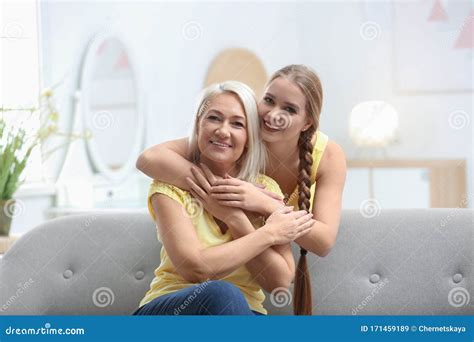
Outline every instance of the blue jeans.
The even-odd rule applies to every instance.
[[[205,282],[171,293],[160,296],[154,299],[136,310],[132,315],[262,315],[261,313],[251,310],[244,296],[238,287],[228,282],[220,280],[214,280]]]

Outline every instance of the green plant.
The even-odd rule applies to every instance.
[[[1,107],[0,110],[1,115],[0,121],[0,200],[10,200],[23,181],[21,178],[30,157],[35,148],[40,146],[53,136],[66,136],[70,138],[79,138],[83,135],[61,133],[58,130],[57,124],[58,120],[58,113],[53,101],[53,93],[51,89],[47,89],[39,96],[39,108],[7,108]],[[40,121],[40,127],[36,131],[31,133],[19,125],[12,125],[7,123],[3,115],[8,112],[13,113],[29,113],[31,119],[35,114]],[[42,151],[42,159],[44,160],[56,150],[63,146],[59,146],[47,152]]]
[[[16,191],[20,184],[20,176],[24,170],[28,159],[34,147],[33,143],[28,147],[24,156],[20,157],[18,152],[22,150],[26,139],[26,133],[24,129],[20,129],[15,133],[12,132],[6,133],[6,124],[3,118],[0,118],[0,139],[2,142],[0,146],[1,165],[0,172],[0,199],[4,199],[4,200],[12,198],[14,192]],[[5,140],[5,146],[3,143]]]

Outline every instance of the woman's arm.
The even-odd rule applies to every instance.
[[[342,202],[342,197],[346,176],[346,161],[344,153],[340,146],[333,142],[329,142],[321,160],[318,171],[319,176],[317,180],[317,185],[313,201],[313,213],[316,221],[308,234],[294,241],[304,248],[322,257],[326,256],[335,244],[340,221]]]
[[[163,194],[154,194],[151,199],[155,214],[158,229],[164,246],[177,272],[184,278],[192,282],[202,282],[209,279],[219,279],[231,273],[272,245],[273,239],[268,230],[262,229],[239,239],[221,245],[205,248],[201,244],[190,218],[183,214],[181,204]]]
[[[155,145],[142,152],[136,162],[136,168],[151,178],[174,185],[182,189],[189,190],[187,182],[185,180],[187,176],[193,178],[190,168],[193,164],[186,159],[188,154],[188,138],[182,138],[180,139],[174,140]]]
[[[247,268],[263,289],[270,293],[275,289],[280,287],[289,288],[294,277],[295,273],[295,263],[289,242],[288,244],[282,245],[277,245],[267,249],[245,264]],[[231,233],[234,240],[253,233],[255,229],[247,217],[248,216],[242,215],[228,224]]]
[[[293,212],[290,208],[283,208],[278,212],[280,220],[284,220],[285,224],[269,222],[261,228],[245,236],[221,245],[204,248],[201,244],[190,218],[182,213],[182,207],[179,203],[165,195],[157,193],[152,196],[151,200],[154,211],[159,234],[169,256],[178,273],[186,279],[192,282],[200,282],[210,279],[221,279],[254,258],[272,245],[286,244],[304,234],[308,232],[311,226],[308,219],[304,213]],[[233,220],[234,215],[227,215],[227,224]]]
[[[247,268],[257,281],[267,292],[271,292],[276,288],[280,287],[289,288],[290,284],[294,277],[295,271],[294,260],[289,243],[284,245],[278,245],[267,249],[253,259],[246,263]],[[241,210],[237,211],[233,208],[225,208],[214,199],[213,196],[208,194],[211,188],[211,184],[217,181],[215,177],[207,166],[203,164],[202,167],[203,173],[193,166],[192,171],[199,184],[190,180],[191,193],[201,201],[208,212],[214,216],[225,221],[234,239],[238,239],[254,232],[255,229],[248,218]],[[273,216],[268,218],[267,223],[274,223],[284,226],[288,217],[279,215],[278,208]],[[235,213],[230,220],[226,220],[226,216],[229,211]],[[308,226],[312,226],[314,221],[309,218],[313,215],[308,215]],[[300,211],[300,216],[306,212]],[[287,208],[290,212],[293,209]],[[283,209],[280,205],[279,209]]]

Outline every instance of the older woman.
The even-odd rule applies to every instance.
[[[270,178],[259,173],[263,166],[265,150],[258,140],[259,127],[256,103],[252,91],[243,83],[231,81],[205,88],[199,103],[193,133],[189,143],[189,158],[194,163],[199,163],[206,174],[194,167],[192,171],[199,185],[188,176],[186,191],[168,183],[154,181],[150,188],[148,205],[150,213],[157,223],[158,237],[162,242],[161,261],[151,285],[134,314],[141,315],[191,314],[216,315],[234,314],[239,315],[265,314],[263,289],[270,291],[279,287],[288,288],[294,276],[294,262],[289,243],[309,232],[314,223],[312,215],[303,210],[295,212],[289,207],[281,206],[275,201],[275,210],[260,228],[256,229],[242,209],[222,205],[210,195],[210,184],[205,180],[228,175],[250,182],[260,184],[270,191],[281,194],[278,185]]]

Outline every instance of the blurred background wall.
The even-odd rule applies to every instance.
[[[472,67],[472,1],[445,1],[381,2],[370,1],[258,2],[73,2],[43,1],[38,4],[38,24],[41,79],[43,87],[62,81],[56,95],[61,117],[59,125],[68,131],[75,127],[74,118],[78,113],[74,104],[74,95],[79,88],[83,60],[89,43],[96,34],[105,30],[119,33],[133,57],[139,92],[144,96],[145,133],[143,147],[187,135],[192,123],[196,95],[203,86],[209,66],[218,53],[229,48],[242,48],[250,50],[261,60],[268,75],[287,64],[307,64],[321,76],[325,95],[321,120],[321,130],[343,147],[348,160],[367,159],[366,151],[355,145],[349,134],[349,118],[354,105],[369,100],[383,100],[397,109],[399,124],[396,140],[384,148],[383,155],[372,151],[374,159],[397,160],[463,160],[466,164],[466,200],[458,205],[472,208],[473,178]],[[90,179],[95,175],[82,140],[59,152],[45,170],[46,178],[56,181],[60,175],[66,179]],[[48,192],[43,196],[30,196],[24,191],[22,197],[29,215],[20,215],[14,219],[13,233],[24,232],[45,218],[44,210],[58,205],[54,194]],[[413,175],[402,172],[397,174],[395,166],[390,173],[400,183],[390,184],[378,194],[398,199],[386,207],[403,207],[404,199],[421,198],[421,206],[427,206],[426,193],[417,197],[415,185],[404,179]],[[357,207],[362,199],[367,198],[366,170],[362,167],[349,172],[345,192],[345,208]],[[148,181],[144,176],[137,175],[132,202],[139,203],[146,194]],[[462,31],[468,33],[467,48],[453,48]],[[375,182],[390,183],[383,173],[375,177]],[[426,171],[414,175],[427,181]],[[66,153],[77,152],[64,163]],[[459,78],[450,77],[455,73],[460,73]],[[406,207],[417,207],[416,202]],[[427,184],[418,187],[426,190]]]

